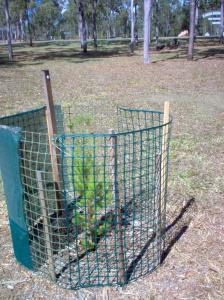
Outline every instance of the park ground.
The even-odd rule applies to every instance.
[[[92,122],[92,128],[96,131],[110,128],[114,123],[117,106],[139,107],[153,109],[162,109],[164,101],[170,100],[173,119],[173,127],[171,147],[171,163],[169,189],[168,222],[174,225],[168,235],[167,240],[168,248],[162,265],[152,273],[124,287],[98,288],[90,288],[77,291],[68,291],[60,288],[48,281],[24,269],[17,264],[13,255],[3,191],[0,189],[0,299],[146,299],[182,300],[199,299],[224,299],[224,153],[224,48],[215,41],[197,41],[195,61],[186,61],[186,46],[173,50],[166,48],[160,52],[152,52],[152,63],[144,66],[141,47],[131,56],[128,51],[127,43],[121,42],[102,43],[97,52],[90,51],[88,55],[81,55],[77,43],[64,42],[38,43],[32,48],[17,44],[15,51],[15,63],[7,64],[5,47],[0,47],[0,116],[37,107],[44,104],[41,69],[50,69],[55,100],[65,107],[71,105],[76,113],[83,115],[78,125],[82,126],[81,120],[87,118]]]

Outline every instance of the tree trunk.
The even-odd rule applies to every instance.
[[[29,20],[29,16],[28,15],[27,21],[28,27],[29,41],[29,46],[32,47],[33,45],[32,29],[32,26]]]
[[[196,36],[199,34],[198,31],[199,12],[199,0],[196,0],[195,11],[195,32],[194,37],[195,35],[195,39],[196,41]]]
[[[134,51],[135,45],[135,22],[134,7],[134,0],[131,0],[131,37],[130,50],[133,54]]]
[[[94,47],[96,51],[97,49],[97,27],[96,23],[97,15],[97,0],[92,0],[92,12],[93,28],[93,33]]]
[[[138,42],[138,22],[137,15],[138,17],[137,7],[137,3],[135,3],[134,8],[135,6],[134,10],[135,16],[135,43],[137,46]]]
[[[12,61],[13,59],[13,51],[12,47],[11,30],[11,22],[10,18],[9,9],[8,0],[5,0],[4,7],[6,21],[7,27],[7,33],[8,49],[8,53],[9,61]]]
[[[19,33],[19,37],[20,43],[23,39],[23,34],[22,29],[21,20],[19,17],[18,26]]]
[[[20,29],[19,22],[16,22],[16,28],[15,32],[16,32],[15,40],[19,40],[21,43],[21,33]]]
[[[115,39],[116,35],[116,28],[114,24],[113,29],[113,36]]]
[[[165,25],[166,23],[165,27],[166,25],[165,30],[165,36],[168,37],[170,33],[171,25],[171,15],[170,8],[167,12],[165,19],[166,17]]]
[[[33,39],[32,34],[33,36],[32,30],[32,26],[30,22],[28,8],[28,0],[25,0],[26,10],[26,17],[28,29],[29,41],[29,46],[32,47],[33,45]]]
[[[159,28],[160,12],[160,5],[159,0],[156,0],[156,29],[155,27],[156,34],[156,38],[155,43],[156,49],[158,49],[159,43]]]
[[[191,0],[190,7],[190,29],[189,38],[188,55],[188,60],[193,60],[194,43],[195,25],[195,14],[196,4],[196,0]]]
[[[26,37],[25,38],[24,24],[23,17],[22,13],[20,13],[19,20],[20,27],[21,37],[22,41],[25,41]]]
[[[224,43],[224,35],[223,37],[224,31],[224,0],[221,0],[221,17],[220,32],[220,42],[223,43]]]
[[[108,2],[107,3],[106,12],[107,28],[107,39],[110,39],[113,33],[112,34],[112,30],[113,22],[111,14],[111,9]]]
[[[151,16],[152,0],[144,0],[144,64],[148,64],[150,61],[149,49],[150,39],[151,20]]]
[[[84,9],[83,0],[79,0],[79,28],[80,34],[81,48],[82,48],[84,53],[88,52],[87,51],[87,32],[86,27],[85,14]]]
[[[88,41],[89,37],[89,29],[87,21],[85,22],[86,32],[86,38]]]

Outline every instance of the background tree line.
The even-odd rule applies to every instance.
[[[194,18],[195,34],[202,34],[202,28],[200,20],[203,12],[211,10],[223,10],[223,0],[136,0],[0,0],[0,39],[4,40],[8,39],[9,49],[10,50],[11,39],[28,42],[31,47],[34,40],[42,40],[61,39],[80,38],[83,51],[86,52],[88,47],[87,40],[93,39],[95,48],[97,48],[97,39],[102,38],[114,38],[118,37],[131,38],[131,51],[133,51],[138,39],[144,37],[144,33],[148,30],[148,35],[146,43],[149,43],[150,39],[155,37],[157,45],[160,36],[177,36],[183,30],[188,30],[190,26],[190,19]],[[190,14],[193,5],[194,15]]]

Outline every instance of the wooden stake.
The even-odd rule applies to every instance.
[[[108,287],[104,287],[102,290],[102,298],[100,299],[105,300],[110,300],[109,293],[109,288]]]
[[[60,180],[59,163],[60,165],[58,149],[52,144],[52,141],[55,134],[57,134],[57,130],[55,113],[54,106],[52,91],[49,70],[43,70],[43,74],[45,87],[46,101],[47,106],[46,115],[48,134],[50,153],[53,172],[53,178],[55,185],[56,194],[57,202],[57,207],[59,211],[59,215],[60,214],[63,207],[63,202],[61,198],[60,191],[61,191]]]
[[[165,102],[164,105],[163,128],[162,144],[161,163],[161,201],[160,205],[161,209],[161,214],[165,206],[166,188],[167,168],[167,149],[168,137],[169,129],[168,125],[164,125],[169,122],[170,115],[169,117],[170,106],[169,102]]]
[[[40,203],[41,208],[43,217],[43,230],[45,237],[47,251],[48,263],[49,272],[52,280],[55,281],[56,279],[55,274],[54,263],[52,247],[50,231],[50,221],[48,215],[48,211],[44,195],[44,190],[42,180],[42,176],[41,171],[36,171],[37,182],[38,186],[38,191]]]
[[[161,199],[161,153],[155,155],[155,186],[156,190],[155,203],[155,212],[156,224],[155,222],[156,227],[156,231],[157,247],[158,247],[157,252],[158,264],[159,264],[161,260],[162,250],[162,239],[161,241],[162,235],[162,218]]]
[[[118,239],[118,243],[119,243],[118,247],[119,259],[118,263],[119,271],[119,275],[121,283],[125,283],[126,282],[125,269],[124,248],[123,244],[122,223],[122,214],[121,203],[119,195],[118,178],[117,169],[118,165],[117,156],[117,136],[116,136],[114,131],[110,130],[111,135],[110,140],[110,155],[111,159],[110,160],[111,172],[113,191],[115,202],[115,209],[117,229]]]

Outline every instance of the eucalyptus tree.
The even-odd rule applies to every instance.
[[[5,28],[6,24],[5,23],[5,17],[4,8],[4,4],[3,0],[0,0],[0,30],[1,28],[0,36],[1,40],[7,40],[7,34]]]
[[[195,39],[198,34],[199,32],[198,28],[199,26],[199,14],[200,0],[196,0],[195,7]]]
[[[10,10],[11,20],[12,24],[16,27],[16,39],[21,41],[25,41],[26,39],[25,17],[26,9],[25,0],[12,0],[14,1],[10,1]]]
[[[135,19],[134,4],[134,0],[131,0],[130,12],[131,18],[131,39],[130,48],[131,52],[134,52],[135,44]]]
[[[11,20],[9,10],[9,5],[8,0],[5,0],[4,3],[4,7],[5,17],[7,29],[7,35],[8,49],[8,53],[9,61],[13,61],[13,50],[12,46],[11,29]]]
[[[193,60],[194,43],[195,31],[195,20],[196,4],[196,0],[191,0],[190,5],[190,28],[189,37],[188,54],[188,60]]]
[[[156,22],[155,27],[155,38],[156,36],[155,44],[157,50],[159,43],[159,32],[160,16],[160,0],[155,0],[155,16],[156,20],[155,24]]]
[[[61,35],[65,38],[76,38],[79,34],[79,28],[77,19],[78,13],[78,9],[75,1],[71,0],[69,0],[68,4],[65,10],[62,15],[62,20],[60,28],[61,30]]]
[[[220,42],[223,43],[224,43],[224,0],[221,0],[221,18],[220,22],[221,20],[220,25]]]
[[[98,0],[92,0],[92,15],[93,31],[93,37],[95,51],[97,48],[97,8]]]
[[[139,0],[135,0],[134,5],[134,12],[135,14],[134,18],[135,24],[134,28],[135,34],[134,32],[135,36],[135,42],[137,45],[138,41],[138,22],[139,24],[138,20],[139,16],[138,17],[139,11]]]
[[[32,9],[35,4],[36,3],[31,0],[24,0],[25,2],[25,16],[27,24],[29,40],[29,46],[32,47],[33,45],[33,25],[31,20],[31,16],[30,15],[34,14],[32,13]]]
[[[99,24],[99,18],[101,7],[100,0],[91,0],[87,1],[79,0],[69,0],[67,7],[64,13],[63,12],[62,28],[66,31],[73,33],[73,37],[79,35],[81,47],[83,52],[87,52],[87,39],[91,34],[94,42],[94,48],[97,49],[97,44],[98,28],[97,24]]]
[[[128,6],[123,6],[122,8],[121,6],[117,14],[115,14],[113,22],[113,37],[115,37],[117,35],[124,36],[122,37],[128,38],[130,37],[131,27],[129,15],[129,11]]]
[[[152,1],[153,0],[144,0],[144,64],[148,64],[150,61],[149,49],[150,43],[150,39],[151,21]]]
[[[88,52],[87,51],[87,33],[86,22],[85,11],[84,2],[83,0],[79,0],[78,3],[79,21],[79,33],[80,37],[81,47],[84,53]]]
[[[61,8],[58,2],[57,2],[53,0],[42,0],[42,2],[36,7],[35,12],[32,17],[32,22],[35,27],[35,32],[36,38],[42,39],[43,38],[48,39],[46,40],[52,39],[58,36],[59,26],[61,19],[62,15],[61,14]]]
[[[122,28],[124,28],[123,33],[126,34],[127,28],[127,23],[128,17],[127,8],[124,8],[123,5],[126,1],[118,0],[106,0],[102,1],[103,3],[106,19],[106,23],[107,31],[106,36],[107,34],[107,38],[115,37],[118,33],[118,32],[122,32]]]

